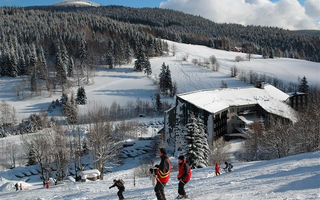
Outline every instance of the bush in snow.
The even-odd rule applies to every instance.
[[[80,105],[85,105],[87,103],[87,99],[86,95],[85,90],[83,87],[79,87],[81,88],[78,88],[76,100],[76,103]]]

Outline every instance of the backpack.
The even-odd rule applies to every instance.
[[[121,179],[119,179],[119,181],[123,186],[125,183],[125,181]]]

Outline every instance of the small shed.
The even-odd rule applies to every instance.
[[[86,170],[81,172],[80,174],[82,182],[85,182],[86,180],[87,179],[91,181],[97,181],[95,180],[99,179],[100,175],[100,171],[96,169],[91,169],[93,170]]]

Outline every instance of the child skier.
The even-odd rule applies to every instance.
[[[190,181],[191,177],[191,169],[189,165],[186,162],[183,155],[180,155],[178,158],[179,168],[179,172],[177,177],[179,181],[178,195],[177,199],[189,198],[188,197],[184,189],[185,184],[186,184]]]
[[[233,167],[233,166],[230,162],[229,164],[226,160],[225,164],[225,168],[222,168],[227,172],[231,172]]]
[[[215,173],[217,175],[215,176],[220,175],[220,166],[218,162],[216,162],[215,167]]]
[[[114,184],[108,188],[110,189],[116,186],[118,189],[119,190],[117,194],[119,198],[119,200],[123,200],[124,198],[123,193],[125,190],[124,184],[123,180],[119,179],[119,180],[114,179],[113,182]]]

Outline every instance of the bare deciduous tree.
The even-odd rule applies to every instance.
[[[262,134],[263,130],[263,128],[256,117],[255,116],[252,126],[252,130],[250,131],[249,132],[247,140],[245,142],[245,154],[246,152],[245,159],[248,160],[257,160],[258,158],[259,149],[261,140],[260,138]]]
[[[104,110],[105,109],[101,108],[94,112],[88,114],[92,120],[92,124],[89,125],[88,138],[93,151],[94,159],[94,163],[97,168],[100,172],[100,179],[103,179],[105,166],[108,160],[117,157],[119,148],[120,148],[120,144],[112,132],[112,123],[104,119]]]
[[[68,146],[68,139],[65,132],[62,127],[61,125],[57,125],[54,129],[53,136],[54,142],[52,146],[52,150],[54,159],[54,162],[56,166],[57,171],[56,175],[58,181],[62,181],[68,174],[68,170],[70,162],[70,150]]]
[[[33,152],[33,156],[35,160],[39,163],[40,167],[40,178],[44,181],[48,179],[49,177],[50,169],[50,165],[52,162],[52,155],[51,148],[52,144],[51,143],[52,139],[51,135],[48,131],[47,133],[37,134],[31,137],[26,138],[22,134],[22,139],[26,152]]]
[[[223,137],[221,137],[214,141],[213,145],[213,149],[209,158],[209,165],[214,165],[216,162],[221,163],[222,163],[228,160],[229,158],[229,157],[225,149],[224,150],[225,145],[225,141],[224,141]]]

